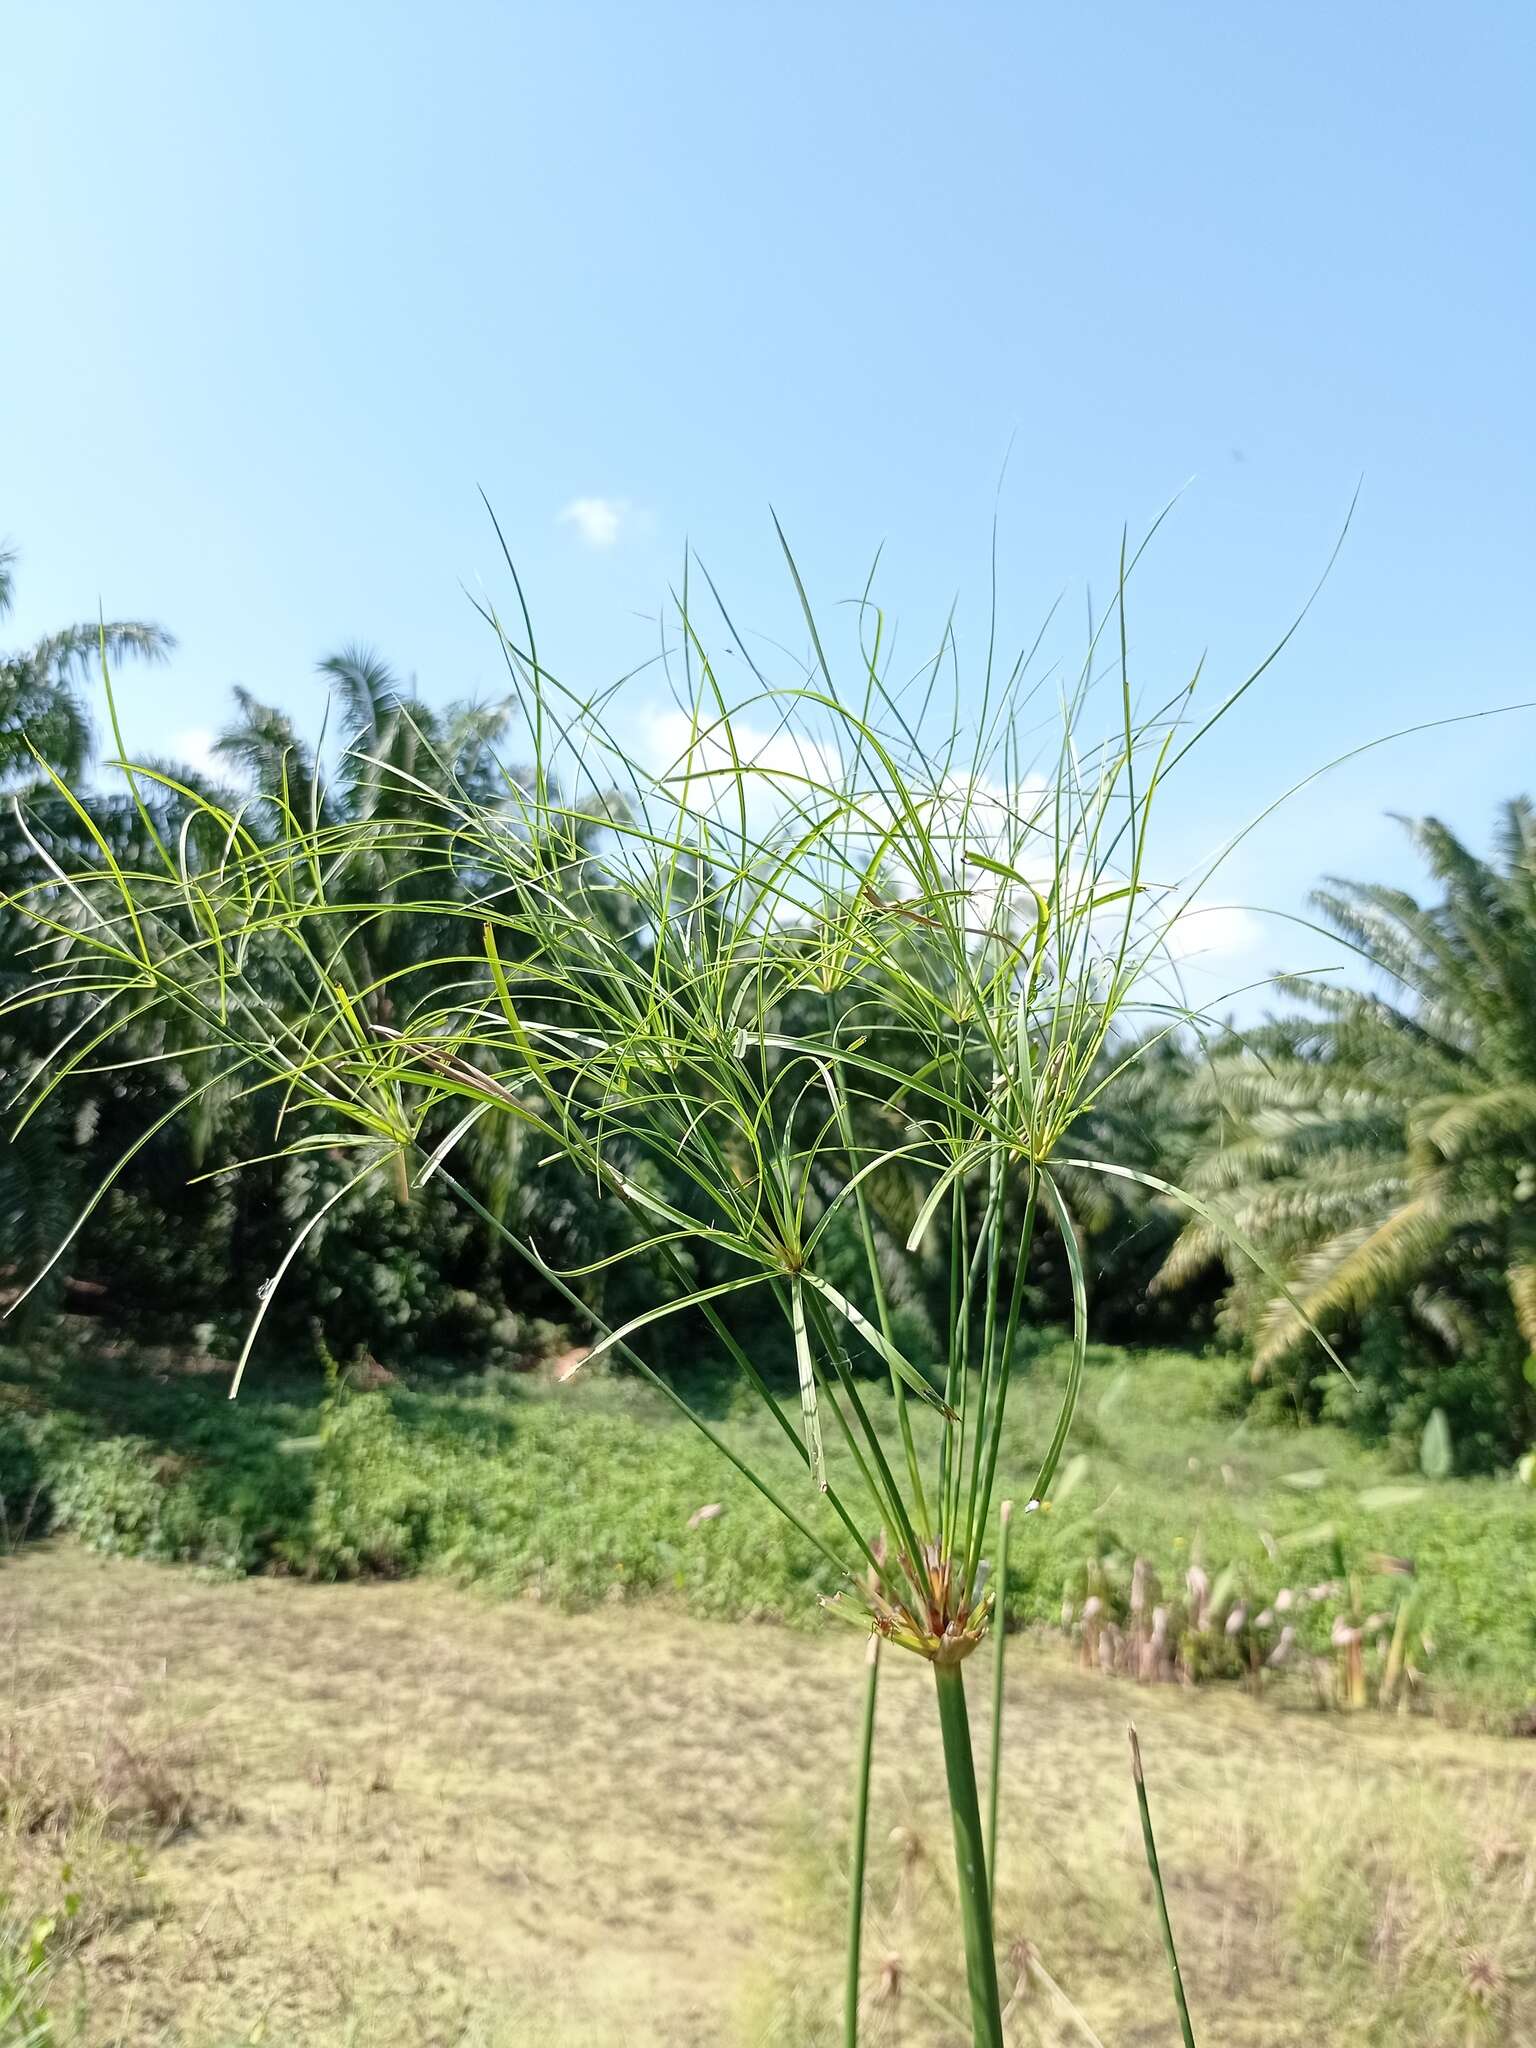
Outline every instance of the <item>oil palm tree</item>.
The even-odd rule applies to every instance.
[[[214,751],[256,795],[251,827],[259,833],[289,805],[318,833],[345,834],[346,860],[329,882],[334,902],[347,908],[329,924],[337,963],[362,991],[371,1022],[392,1023],[392,989],[398,974],[433,957],[437,935],[427,919],[401,917],[403,909],[441,893],[442,873],[425,874],[411,847],[392,845],[389,828],[423,800],[442,800],[467,784],[494,806],[497,783],[504,803],[509,785],[495,752],[509,722],[508,706],[457,702],[435,711],[402,686],[387,662],[367,646],[351,645],[319,662],[338,724],[332,761],[301,737],[286,713],[237,687],[236,717],[218,738]]]
[[[1451,1352],[1476,1333],[1470,1305],[1495,1277],[1526,1348],[1536,1352],[1536,809],[1521,797],[1503,806],[1490,858],[1480,858],[1438,819],[1404,822],[1439,892],[1431,904],[1390,886],[1332,879],[1313,898],[1318,915],[1371,970],[1365,987],[1335,987],[1301,979],[1280,983],[1303,1013],[1274,1023],[1193,1074],[1188,1087],[1212,1120],[1190,1172],[1192,1183],[1221,1204],[1290,1278],[1293,1300],[1245,1272],[1238,1283],[1258,1375],[1300,1349],[1307,1332],[1301,1315],[1342,1330],[1386,1304],[1406,1311]],[[1219,1261],[1238,1271],[1217,1229],[1198,1217],[1185,1226],[1162,1269],[1161,1285],[1177,1285]],[[1529,1418],[1509,1417],[1515,1441]]]
[[[165,660],[176,642],[162,627],[137,620],[73,624],[48,634],[28,647],[0,652],[0,789],[36,780],[35,750],[67,779],[76,780],[93,750],[91,720],[78,691],[100,664],[104,645],[108,659]],[[0,621],[14,609],[15,548],[0,546]]]
[[[68,625],[25,647],[0,652],[0,794],[41,796],[39,758],[72,783],[78,780],[93,751],[93,730],[79,690],[103,658],[162,661],[176,644],[162,627],[140,620]],[[17,1132],[0,1130],[0,1276],[35,1264],[73,1208],[71,1121],[55,1103]],[[27,1009],[9,1014],[0,1029],[0,1071],[20,1080],[57,1032],[59,1016]],[[0,900],[0,1001],[22,989],[35,965],[26,949],[37,935],[9,902]],[[19,890],[42,874],[37,855],[12,806],[0,813],[0,861],[10,890]],[[55,843],[82,850],[67,805],[42,798]],[[0,621],[14,609],[16,549],[0,545]]]
[[[253,830],[264,833],[281,817],[298,815],[337,850],[324,884],[324,948],[368,1029],[387,1034],[398,1025],[399,992],[407,983],[416,992],[444,976],[433,964],[452,954],[460,919],[441,905],[467,900],[487,884],[467,845],[445,854],[436,844],[425,850],[411,820],[466,804],[510,834],[518,831],[527,803],[520,772],[503,759],[514,708],[512,700],[455,700],[438,708],[423,701],[375,649],[352,642],[318,663],[329,697],[330,746],[305,742],[286,712],[236,688],[236,715],[215,744],[215,753],[262,801],[251,813]],[[467,1136],[460,1157],[467,1178],[499,1223],[512,1222],[555,1247],[573,1264],[598,1263],[613,1248],[606,1213],[581,1175],[547,1162],[536,1174],[525,1128],[506,1118],[482,1120]],[[611,893],[583,912],[612,926],[625,920],[625,902]],[[577,888],[581,861],[571,860],[559,887]],[[395,1172],[396,1196],[407,1200],[403,1157]],[[280,1008],[294,996],[272,983],[268,995]],[[585,1288],[593,1300],[605,1292],[600,1271]]]

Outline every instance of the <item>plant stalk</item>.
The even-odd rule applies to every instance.
[[[1182,2040],[1185,2048],[1197,2048],[1183,1986],[1181,1972],[1161,1876],[1145,1783],[1139,1741],[1134,1725],[1128,1725],[1134,1783],[1140,1817],[1146,1859],[1155,1894],[1165,1954],[1169,1965]]]
[[[872,1632],[869,1638],[865,1700],[855,1782],[854,1823],[851,1857],[843,2038],[845,2048],[857,2048],[858,2033],[863,1914],[871,1768],[879,1670],[880,1636]]]
[[[956,1854],[957,1875],[971,2005],[974,2048],[1005,2048],[991,1925],[990,1890],[961,1665],[934,1664]]]
[[[995,1903],[997,1872],[997,1844],[1006,1642],[1006,1605],[1012,1501],[1003,1501],[1000,1511],[999,1559],[993,1610],[994,1648],[988,1791],[986,1864],[991,1894]]]

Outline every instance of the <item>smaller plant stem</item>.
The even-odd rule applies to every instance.
[[[614,1349],[628,1360],[798,1532],[838,1569],[845,1581],[853,1574],[845,1562],[807,1525],[691,1406],[628,1344],[616,1343]],[[590,1323],[601,1332],[608,1327],[557,1271],[545,1264],[531,1244],[517,1238],[515,1234],[449,1172],[440,1173],[443,1183],[516,1251]],[[878,1572],[878,1563],[861,1538],[861,1544],[872,1567]]]
[[[863,1915],[871,1769],[879,1671],[880,1636],[871,1632],[867,1655],[867,1674],[861,1736],[855,1779],[854,1822],[850,1866],[849,1912],[844,2009],[844,2048],[857,2048],[858,2035]]]
[[[923,1597],[924,1585],[921,1569],[922,1550],[880,1439],[859,1394],[856,1379],[847,1366],[843,1351],[820,1303],[813,1297],[808,1306],[811,1320],[868,1445],[876,1478],[865,1468],[866,1483],[882,1513],[888,1513],[900,1543],[907,1571],[919,1600]]]
[[[1008,1315],[1002,1339],[983,1482],[972,1527],[970,1552],[966,1561],[966,1587],[973,1586],[981,1542],[990,1509],[1018,1328],[1023,1304],[1023,1284],[1028,1265],[1039,1186],[1038,1175],[1031,1175],[1015,1264]]]
[[[1012,1501],[1003,1501],[1000,1511],[999,1561],[993,1610],[993,1626],[995,1638],[992,1684],[992,1714],[990,1736],[986,1861],[990,1892],[994,1908],[994,1937],[1002,1719],[1004,1692],[1006,1642],[1006,1603]]]
[[[990,1148],[989,1171],[989,1200],[983,1231],[988,1256],[984,1295],[984,1325],[980,1374],[976,1400],[977,1421],[972,1443],[970,1480],[964,1528],[974,1534],[992,1376],[996,1360],[997,1314],[1001,1283],[1003,1196],[1006,1176],[999,1147]],[[965,1584],[968,1593],[974,1580],[967,1543]]]
[[[906,1401],[906,1390],[893,1365],[890,1376],[893,1401],[905,1455],[917,1528],[926,1544],[931,1535],[928,1506]],[[881,1334],[889,1345],[894,1342],[888,1296],[880,1261],[866,1189],[861,1179],[854,1179],[854,1190],[863,1246]],[[855,1133],[844,1092],[830,1063],[826,1070],[826,1082],[851,1169],[858,1155]],[[829,1033],[836,1037],[836,1022],[830,995],[826,1003]]]
[[[1001,2008],[991,1927],[991,1908],[983,1829],[977,1792],[962,1665],[934,1664],[955,1846],[957,1873],[971,2007],[974,2048],[1004,2048]]]
[[[1134,1725],[1128,1724],[1133,1773],[1146,1858],[1156,1898],[1164,1947],[1170,1969],[1184,2048],[1195,2048],[1195,2040],[1184,1991],[1180,1967],[1163,1887],[1144,1778],[1139,1740]]]

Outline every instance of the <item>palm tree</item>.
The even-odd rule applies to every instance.
[[[374,649],[353,642],[318,662],[317,672],[326,679],[331,702],[338,712],[334,774],[317,773],[316,752],[300,739],[287,715],[239,686],[234,691],[238,715],[218,739],[215,750],[263,794],[274,795],[286,784],[291,793],[317,786],[320,818],[359,818],[387,814],[410,818],[419,806],[420,784],[433,789],[456,789],[484,803],[507,805],[514,786],[496,750],[506,739],[512,712],[511,700],[455,700],[438,710],[422,702]]]
[[[250,802],[231,795],[253,833],[276,829],[283,812],[331,829],[377,823],[378,833],[350,833],[343,869],[328,878],[345,913],[317,922],[314,935],[372,1026],[392,1028],[400,976],[427,988],[448,927],[432,906],[462,896],[474,881],[463,861],[421,860],[411,822],[429,792],[461,794],[518,828],[520,787],[497,758],[510,721],[506,703],[425,706],[368,647],[350,646],[319,664],[333,702],[326,748],[306,744],[285,712],[237,689],[234,717],[216,751]],[[290,1209],[317,1175],[329,1185],[332,1163],[320,1156],[259,1167],[232,1184],[187,1186],[192,1176],[271,1150],[273,1099],[244,1100],[215,1081],[141,1158],[131,1186],[118,1187],[82,1242],[83,1265],[59,1270],[37,1302],[57,1301],[60,1284],[104,1289],[111,1314],[136,1316],[188,1292],[175,1275],[195,1270],[205,1312],[223,1315],[223,1294],[238,1294],[237,1318],[248,1313],[247,1292],[219,1281],[236,1241],[244,1261],[281,1256]],[[181,1081],[186,1021],[170,1010],[103,1043],[84,1099],[49,1098],[24,1127],[11,1117],[0,1143],[0,1296],[17,1290],[63,1237],[127,1137],[141,1126],[142,1091]],[[81,627],[7,663],[16,688],[0,699],[0,746],[21,809],[0,812],[0,1001],[40,986],[39,931],[25,913],[31,887],[49,878],[42,849],[69,869],[100,857],[84,822],[38,773],[27,736],[54,765],[88,760],[93,740],[87,711],[67,685],[99,657],[99,630]],[[365,1189],[334,1211],[335,1227],[310,1239],[293,1321],[297,1330],[337,1292],[335,1269],[348,1272],[347,1299],[367,1310],[359,1328],[330,1324],[337,1343],[452,1309],[482,1334],[506,1312],[471,1239],[479,1228],[432,1188],[415,1193],[408,1217]],[[177,885],[156,879],[169,846],[197,872],[218,866],[225,844],[156,772],[205,799],[212,789],[186,766],[148,762],[134,802],[127,793],[85,791],[82,800],[95,830],[156,902],[155,941],[178,944],[189,935]],[[578,1264],[606,1250],[613,1225],[580,1176],[558,1165],[532,1173],[518,1124],[490,1119],[467,1140],[463,1168],[490,1209]],[[0,1068],[18,1084],[82,1023],[87,1005],[61,998],[11,1010],[0,1027]],[[108,626],[108,652],[158,653],[172,644],[156,627]],[[276,1008],[293,994],[275,957],[264,984]],[[480,1279],[472,1297],[458,1283],[466,1266]],[[52,912],[66,920],[77,906],[67,895]],[[611,895],[600,914],[623,914]],[[0,561],[8,597],[11,556]]]
[[[434,796],[470,795],[511,821],[520,806],[519,786],[497,757],[510,721],[510,704],[456,701],[434,710],[401,685],[389,665],[372,649],[354,643],[318,663],[338,715],[331,761],[302,739],[285,713],[237,687],[237,717],[218,738],[214,751],[266,804],[269,823],[291,813],[317,830],[378,824],[377,836],[351,834],[343,876],[332,877],[339,901],[351,906],[345,918],[328,920],[329,942],[372,1024],[394,1023],[394,981],[435,956],[440,924],[421,912],[434,901],[462,894],[462,877],[420,857],[410,822]],[[253,829],[264,830],[260,810],[252,815]]]
[[[271,826],[285,816],[346,836],[346,858],[327,880],[332,902],[348,905],[345,915],[328,914],[321,927],[325,949],[368,1026],[383,1035],[399,1025],[402,989],[418,1002],[444,978],[431,963],[453,952],[457,920],[433,907],[461,900],[476,881],[467,851],[451,865],[422,855],[417,821],[435,799],[473,802],[517,832],[526,801],[517,776],[500,758],[512,719],[512,701],[455,700],[439,708],[424,703],[373,648],[354,642],[317,664],[329,688],[334,744],[323,752],[302,739],[287,714],[237,687],[236,717],[216,741],[215,753],[267,803]],[[460,1161],[478,1196],[499,1220],[532,1232],[574,1265],[608,1251],[614,1223],[582,1177],[556,1161],[535,1172],[524,1128],[511,1118],[483,1119],[466,1140]],[[385,1228],[379,1198],[368,1191],[346,1209],[364,1235]],[[612,891],[587,911],[609,923],[624,910]],[[395,1194],[406,1199],[402,1158]],[[378,834],[359,834],[355,827],[376,823]],[[264,829],[259,809],[251,814],[253,829]],[[526,1295],[526,1276],[511,1267]]]
[[[1346,1331],[1388,1305],[1411,1318],[1444,1355],[1454,1355],[1486,1334],[1490,1281],[1496,1285],[1526,1351],[1536,1351],[1536,809],[1521,797],[1502,809],[1491,858],[1479,858],[1439,820],[1404,821],[1440,892],[1433,905],[1386,885],[1331,880],[1313,899],[1320,917],[1371,969],[1371,984],[1360,988],[1281,982],[1308,1014],[1275,1022],[1194,1075],[1189,1086],[1213,1118],[1190,1182],[1219,1204],[1286,1270],[1296,1301],[1244,1276],[1237,1299],[1253,1341],[1256,1376],[1299,1350],[1307,1336],[1305,1319]],[[1214,1226],[1196,1219],[1185,1227],[1162,1269],[1161,1283],[1176,1286],[1219,1260],[1237,1274]],[[1509,1426],[1512,1444],[1531,1428],[1529,1384],[1515,1378]]]
[[[0,653],[0,789],[37,779],[34,751],[67,780],[75,780],[92,752],[93,728],[78,691],[101,661],[103,646],[110,661],[129,657],[161,662],[176,645],[173,636],[157,625],[134,620],[70,625],[22,649]],[[16,549],[0,546],[0,620],[13,610]]]
[[[0,794],[33,796],[33,812],[45,811],[53,837],[69,840],[74,817],[65,803],[49,794],[38,757],[68,781],[78,777],[93,751],[92,723],[78,691],[103,656],[163,661],[176,643],[162,627],[136,620],[67,626],[24,648],[0,653]],[[0,1293],[9,1274],[24,1272],[53,1244],[73,1213],[72,1122],[56,1104],[21,1129],[0,1128]],[[61,1032],[62,1016],[53,1005],[12,1013],[0,1030],[0,1071],[18,1080]],[[21,989],[36,963],[27,948],[37,934],[9,903],[0,898],[0,1000]],[[0,814],[0,861],[8,891],[19,892],[44,872],[12,807]],[[14,609],[16,549],[0,546],[0,620]]]
[[[1097,1175],[1077,1168],[1064,1168],[1060,1184],[1085,1243],[1091,1283],[1090,1306],[1094,1335],[1099,1341],[1125,1344],[1170,1343],[1186,1345],[1209,1338],[1221,1276],[1215,1275],[1198,1294],[1192,1286],[1175,1299],[1154,1283],[1189,1213],[1174,1199],[1142,1181]],[[1208,1056],[1198,1040],[1159,1021],[1115,1038],[1101,1051],[1096,1087],[1072,1132],[1074,1145],[1089,1158],[1116,1160],[1163,1181],[1184,1185],[1210,1134],[1211,1110],[1192,1084]],[[1068,1275],[1059,1249],[1047,1238],[1042,1261],[1050,1263],[1054,1312],[1064,1317]]]

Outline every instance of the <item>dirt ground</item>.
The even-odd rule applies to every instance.
[[[227,1583],[48,1545],[0,1562],[0,1713],[11,1769],[161,1781],[148,1842],[78,1946],[84,2034],[92,2042],[459,2044],[821,2042],[834,2007],[842,1909],[838,1877],[864,1650],[853,1635],[700,1624],[651,1604],[570,1617],[527,1603],[494,1605],[431,1582],[320,1587],[275,1579]],[[1311,2044],[1331,1985],[1357,2031],[1326,2027],[1327,2039],[1440,2040],[1436,2031],[1371,2034],[1371,2011],[1446,2009],[1443,2037],[1509,2040],[1527,2039],[1521,1977],[1536,1911],[1536,1745],[1455,1736],[1425,1723],[1326,1717],[1224,1695],[1128,1689],[1022,1643],[1009,1669],[999,1911],[1020,1986],[1012,2023],[1021,2040],[1164,2044],[1175,2037],[1124,1757],[1127,1710],[1140,1725],[1192,2002],[1214,2041]],[[882,1678],[867,2001],[870,2039],[953,2042],[952,1920],[937,1733],[926,1666],[887,1651]],[[37,1818],[0,1844],[16,1866],[0,1890],[46,1884],[48,1857],[92,1855]],[[971,1686],[978,1743],[986,1744],[985,1669]]]

